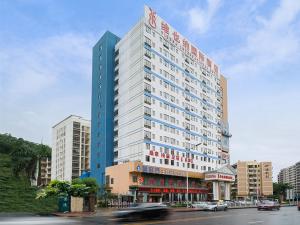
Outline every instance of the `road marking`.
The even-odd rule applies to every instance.
[[[228,217],[232,215],[218,215],[220,216],[216,216],[200,217],[186,218],[170,220],[160,221],[148,221],[136,223],[123,224],[126,225],[143,225],[159,224],[174,223],[183,222],[199,220],[205,220],[217,218]]]
[[[263,221],[251,221],[253,222],[248,222],[248,224],[257,224],[265,222]]]

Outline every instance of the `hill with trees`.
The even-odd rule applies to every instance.
[[[38,179],[37,172],[40,165],[39,164],[40,160],[46,157],[51,157],[51,147],[42,144],[38,144],[19,138],[14,137],[8,134],[0,134],[0,212],[22,212],[45,213],[56,211],[57,205],[57,198],[51,198],[40,200],[35,199],[38,188],[31,185],[34,180]]]

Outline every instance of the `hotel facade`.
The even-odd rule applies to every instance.
[[[156,14],[151,8],[145,6],[144,15],[138,22],[122,39],[107,31],[93,48],[92,109],[92,130],[91,175],[97,179],[98,183],[105,186],[107,190],[115,193],[132,196],[136,201],[174,201],[190,199],[230,199],[230,183],[234,181],[234,176],[228,165],[230,161],[229,148],[229,133],[227,103],[227,80],[220,72],[218,65]]]

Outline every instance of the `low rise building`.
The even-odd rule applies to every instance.
[[[236,192],[236,197],[239,199],[244,199],[251,198],[249,199],[262,198],[273,194],[272,168],[272,162],[244,161],[239,161],[232,167],[236,169],[236,180],[235,184],[233,188]]]
[[[217,200],[230,200],[230,185],[234,182],[235,176],[231,169],[227,165],[215,171],[204,173],[159,167],[151,166],[136,161],[134,162],[129,162],[109,167],[106,168],[106,190],[112,193],[128,197],[127,200],[135,202],[177,202],[188,201],[192,202],[196,201]]]

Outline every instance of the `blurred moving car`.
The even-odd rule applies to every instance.
[[[134,221],[148,219],[164,219],[169,215],[170,211],[168,207],[164,204],[158,203],[141,203],[139,204],[135,204],[131,207],[117,211],[114,214],[115,217],[120,220]]]
[[[300,200],[298,203],[298,209],[300,212]]]
[[[205,205],[204,210],[213,211],[226,211],[228,208],[227,204],[225,204],[221,202],[208,202],[206,206]]]
[[[265,200],[257,204],[257,210],[272,210],[274,209],[279,210],[280,208],[280,204],[276,201]]]

